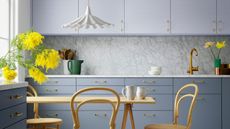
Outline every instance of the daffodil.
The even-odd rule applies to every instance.
[[[2,68],[4,78],[7,80],[10,80],[8,81],[15,79],[15,78],[17,75],[16,71],[15,70],[11,70],[7,65],[6,67]]]
[[[60,60],[60,55],[59,57],[58,51],[57,51],[53,49],[46,49],[44,50],[36,56],[35,64],[36,66],[40,66],[44,68],[46,68],[46,70],[53,69],[57,68],[59,64]]]
[[[221,41],[223,42],[217,42],[216,44],[216,48],[221,49],[225,47],[225,41]]]
[[[39,70],[38,68],[34,67],[33,67],[29,69],[29,74],[34,80],[40,84],[45,83],[43,82],[47,81],[47,78],[44,73]]]
[[[38,46],[43,43],[44,35],[43,37],[40,33],[36,32],[32,32],[28,33],[24,38],[22,34],[20,39],[24,39],[22,40],[23,44],[23,48],[26,50],[32,50],[36,48]]]
[[[213,42],[206,42],[204,46],[204,48],[208,48],[212,47],[215,43]]]

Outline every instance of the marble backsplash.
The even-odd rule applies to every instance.
[[[169,74],[171,75],[186,74],[188,68],[189,60],[189,53],[192,48],[197,48],[199,56],[195,57],[194,55],[194,66],[199,66],[200,70],[195,74],[213,74],[213,59],[211,55],[209,50],[203,48],[204,42],[208,40],[209,41],[213,41],[226,40],[228,45],[230,43],[227,41],[230,41],[230,37],[225,36],[221,37],[217,36],[150,36],[146,37],[142,36],[120,36],[122,37],[114,36],[46,36],[45,43],[48,47],[57,49],[68,48],[77,50],[77,59],[81,59],[85,61],[82,65],[82,74],[103,75],[146,75],[151,66],[161,66],[163,75]],[[221,52],[221,58],[223,63],[230,63],[230,49],[229,45]],[[54,71],[49,71],[48,75],[49,74],[63,74],[63,67],[61,64],[58,69]]]

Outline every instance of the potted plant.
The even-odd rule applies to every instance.
[[[221,61],[220,54],[222,49],[226,46],[225,41],[219,41],[217,42],[206,42],[204,46],[204,47],[209,49],[213,57],[214,61],[215,72],[216,74],[220,74],[219,71],[220,73]]]
[[[76,51],[74,51],[70,49],[63,48],[62,50],[58,50],[60,56],[62,60],[63,66],[63,70],[64,74],[68,75],[71,74],[69,70],[68,69],[68,61],[73,60],[76,56]]]
[[[14,79],[17,75],[16,71],[15,71],[17,67],[16,63],[20,66],[24,67],[24,68],[28,69],[29,76],[33,78],[36,82],[40,84],[44,83],[47,79],[47,78],[43,71],[47,72],[50,69],[54,69],[58,67],[60,60],[60,58],[57,51],[56,50],[47,48],[43,43],[44,37],[40,33],[32,31],[28,32],[17,35],[11,42],[10,45],[10,49],[6,55],[2,57],[0,57],[0,68],[2,68],[3,73],[3,77],[8,81],[14,80]],[[23,55],[22,52],[26,52],[26,55]]]

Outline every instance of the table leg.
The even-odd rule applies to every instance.
[[[130,116],[130,120],[132,128],[133,129],[135,129],[135,125],[134,120],[132,109],[132,104],[125,104],[124,107],[125,105],[124,110],[123,118],[122,125],[122,129],[126,129],[127,118],[128,112]]]

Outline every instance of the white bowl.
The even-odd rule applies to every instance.
[[[161,73],[161,71],[149,71],[147,72],[151,75],[160,75]]]
[[[152,71],[159,70],[161,71],[161,67],[156,66],[152,66],[150,70]]]

